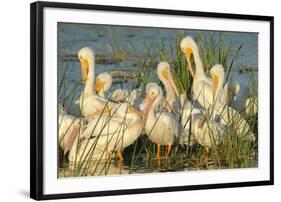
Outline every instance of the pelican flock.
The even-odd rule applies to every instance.
[[[205,68],[202,62],[198,45],[190,35],[181,40],[180,49],[187,63],[186,73],[191,75],[192,81],[191,92],[185,92],[181,89],[175,79],[174,66],[165,61],[159,62],[156,68],[157,82],[151,82],[133,89],[119,89],[113,88],[114,79],[109,72],[103,72],[95,76],[95,53],[90,47],[81,48],[78,52],[78,59],[80,63],[83,88],[79,100],[81,116],[76,117],[66,113],[63,109],[59,109],[58,130],[58,136],[59,146],[70,162],[79,162],[111,160],[114,155],[121,162],[131,157],[122,155],[123,150],[138,141],[138,145],[145,140],[137,141],[141,138],[145,138],[157,147],[153,159],[160,161],[169,159],[174,145],[176,153],[176,146],[192,148],[200,146],[207,150],[218,150],[220,145],[229,138],[231,138],[230,128],[235,128],[235,133],[238,139],[256,141],[256,135],[247,120],[235,109],[230,106],[229,102],[228,85],[225,79],[224,67],[220,64],[216,64],[209,70]],[[250,97],[245,104],[245,114],[257,115],[257,97]],[[239,83],[235,92],[239,93]],[[140,98],[141,102],[136,103]]]

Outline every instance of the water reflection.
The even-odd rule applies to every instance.
[[[231,167],[228,167],[224,165],[219,166],[215,159],[208,159],[206,163],[206,160],[203,156],[199,159],[172,159],[158,161],[145,159],[134,164],[132,160],[127,160],[123,162],[114,159],[110,162],[105,160],[94,160],[90,162],[87,166],[83,166],[79,169],[79,173],[77,168],[79,163],[70,162],[65,164],[59,168],[59,177],[68,177],[91,176],[119,175],[128,174],[139,174],[143,173],[166,172],[191,171],[223,169],[234,168],[253,168],[258,166],[258,162],[255,156],[250,157],[247,161],[244,162],[244,165],[236,163]]]

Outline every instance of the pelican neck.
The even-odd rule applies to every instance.
[[[169,83],[165,82],[164,82],[161,80],[165,87],[166,93],[166,99],[168,103],[172,106],[176,98],[176,96],[171,86],[167,84]]]
[[[156,117],[155,112],[156,114],[156,107],[159,105],[162,98],[162,96],[158,96],[154,101],[155,102],[153,102],[148,114],[148,117],[150,117],[154,120],[148,122],[155,123]]]
[[[219,82],[217,89],[217,92],[216,90],[215,94],[216,99],[221,91],[222,92],[223,89],[223,85],[224,81],[223,83],[224,79],[224,74],[222,74],[220,79]]]
[[[163,84],[165,88],[166,92],[166,100],[170,105],[174,105],[173,104],[176,99],[176,96],[172,88],[169,84],[167,79],[165,79],[157,70],[157,74],[159,79]]]
[[[195,77],[206,77],[203,66],[203,64],[200,57],[198,50],[194,51],[194,60],[196,68]]]
[[[87,75],[87,80],[85,85],[84,92],[88,93],[93,92],[92,88],[93,88],[95,78],[95,74],[94,59],[92,60],[94,61],[90,61],[88,62],[89,64],[89,71]]]

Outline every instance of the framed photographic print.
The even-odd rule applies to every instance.
[[[262,16],[124,7],[50,2],[36,2],[31,4],[31,172],[30,187],[31,197],[37,200],[110,195],[177,191],[234,187],[265,185],[273,185],[273,70],[274,18],[270,16]]]

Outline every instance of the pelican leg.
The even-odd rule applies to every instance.
[[[172,146],[173,145],[169,144],[167,146],[167,150],[166,154],[165,159],[168,159]]]
[[[157,144],[157,152],[156,159],[160,160],[161,158],[161,145],[159,144]]]
[[[120,162],[124,161],[124,158],[123,158],[121,150],[117,150],[116,153],[117,158],[118,156],[119,161],[122,161]]]
[[[161,151],[161,144],[157,144],[157,151],[155,159],[154,157],[153,160],[157,160],[160,161],[161,159],[161,153],[160,155]]]

